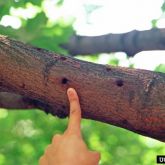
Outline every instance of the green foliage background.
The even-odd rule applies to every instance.
[[[59,119],[50,115],[46,115],[43,111],[35,110],[21,111],[17,110],[9,111],[2,109],[0,111],[0,165],[12,165],[16,164],[23,165],[34,165],[38,164],[38,159],[44,152],[45,147],[50,143],[54,134],[59,133],[63,133],[67,125],[67,119]],[[100,151],[102,155],[100,165],[107,165],[111,164],[116,165],[156,165],[156,155],[161,154],[165,154],[165,144],[161,142],[145,137],[139,135],[126,130],[102,123],[90,120],[82,120],[82,128],[85,141],[91,149]],[[16,1],[10,0],[0,0],[0,19],[7,15],[11,15],[11,7],[17,10],[21,8],[26,9],[29,5],[32,6],[37,7],[38,11],[33,18],[25,19],[20,15],[19,17],[22,23],[20,28],[16,29],[9,26],[7,27],[0,25],[0,34],[4,34],[21,41],[43,48],[63,54],[67,54],[67,51],[60,47],[61,44],[65,43],[74,32],[72,26],[72,22],[66,23],[64,19],[60,18],[54,23],[50,22],[43,8],[43,1],[39,0],[20,0]],[[80,59],[95,62],[99,62],[99,55],[94,55],[85,57],[79,56],[76,57]],[[112,57],[107,63],[113,65],[119,65],[119,60],[113,54]],[[165,72],[165,65],[161,64],[156,68],[156,71]],[[58,0],[55,4],[59,7],[63,6],[63,1]],[[130,63],[129,67],[133,67],[133,63]],[[154,20],[154,27],[156,24],[156,20]],[[162,10],[164,10],[164,6],[162,6]]]

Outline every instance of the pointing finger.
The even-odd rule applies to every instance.
[[[76,134],[81,135],[80,125],[81,123],[81,110],[78,96],[76,91],[74,90],[76,89],[71,88],[70,87],[67,91],[68,98],[70,103],[70,107],[69,122],[67,130],[67,132],[75,133]]]

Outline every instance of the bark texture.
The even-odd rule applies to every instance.
[[[107,65],[103,65],[86,62],[66,56],[59,55],[48,51],[30,46],[3,36],[0,36],[0,91],[3,98],[5,92],[9,92],[17,95],[17,100],[24,103],[22,106],[26,108],[28,104],[29,106],[41,108],[47,112],[60,117],[64,117],[68,115],[69,106],[66,93],[67,87],[72,87],[76,89],[80,98],[80,102],[82,109],[82,115],[83,117],[107,123],[130,130],[137,133],[160,140],[165,142],[165,74],[153,72],[145,70],[124,68],[122,67],[114,67]],[[1,101],[1,106],[11,108],[5,101]],[[13,107],[15,107],[14,103],[12,101]]]
[[[98,36],[88,37],[90,36],[73,36],[67,44],[63,46],[64,48],[68,49],[69,53],[73,56],[78,55],[85,55],[102,53],[121,52],[125,52],[129,57],[133,56],[139,52],[143,51],[154,50],[165,50],[165,29],[155,29],[140,31],[135,30],[127,33],[115,34],[109,34]]]

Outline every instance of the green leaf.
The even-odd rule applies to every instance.
[[[165,9],[165,2],[164,2],[161,7],[161,9],[164,13]]]
[[[59,42],[58,38],[54,37],[49,37],[43,36],[38,38],[37,38],[32,41],[31,42],[32,45],[35,46],[46,49],[52,51],[56,52],[57,53],[66,54],[66,51],[59,46]]]
[[[41,29],[45,27],[48,19],[45,14],[44,12],[42,12],[38,13],[34,18],[28,20],[25,28],[26,28],[27,31],[34,34],[35,33],[39,34]]]
[[[115,57],[113,57],[113,59],[112,57],[108,63],[109,64],[114,66],[118,66],[119,62],[119,60]]]
[[[161,72],[165,73],[165,64],[161,64],[159,65],[155,68],[156,73],[157,72]]]
[[[152,28],[156,28],[157,26],[158,19],[157,21],[157,19],[153,19],[151,22],[152,26]]]
[[[63,4],[64,0],[58,0],[57,5],[57,6],[61,6]]]
[[[30,2],[34,5],[39,6],[41,6],[42,2],[42,0],[31,0],[28,2]]]
[[[18,31],[14,29],[12,29],[12,28],[8,26],[9,27],[5,27],[1,25],[0,26],[0,34],[9,36],[13,38],[18,39],[17,33]]]
[[[4,15],[8,15],[9,13],[9,9],[11,9],[7,6],[0,6],[0,20]]]

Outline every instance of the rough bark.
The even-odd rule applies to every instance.
[[[61,117],[67,116],[69,107],[66,91],[68,87],[74,87],[78,92],[82,109],[82,115],[83,117],[107,123],[130,130],[137,133],[163,141],[165,141],[165,74],[153,72],[145,70],[124,68],[122,67],[114,67],[107,65],[103,65],[86,62],[66,56],[59,55],[45,50],[32,47],[0,35],[0,91],[14,93],[30,99],[26,99],[27,104],[41,108],[54,115]]]
[[[15,110],[22,109],[20,110],[25,109],[39,108],[43,108],[41,107],[37,107],[35,104],[34,100],[30,100],[32,99],[16,94],[7,92],[0,92],[0,107],[3,108],[12,109],[10,110],[14,109]]]
[[[139,52],[143,51],[154,50],[165,50],[165,29],[161,28],[163,29],[154,29],[142,31],[138,31],[136,30],[126,33],[116,34],[109,34],[98,36],[92,36],[94,37],[88,36],[73,36],[69,41],[67,44],[63,45],[64,48],[68,49],[69,53],[73,56],[78,55],[85,55],[103,53],[121,52],[125,52],[129,57],[133,56]]]

